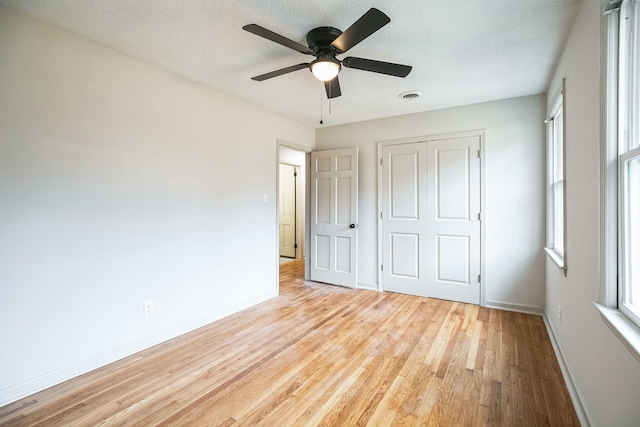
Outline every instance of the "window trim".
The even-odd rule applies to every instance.
[[[560,87],[553,96],[545,123],[547,124],[547,237],[547,243],[544,249],[547,254],[555,263],[565,276],[567,275],[567,226],[566,195],[567,191],[566,180],[566,103],[565,77],[563,78]],[[557,251],[556,246],[555,236],[556,224],[555,217],[556,213],[555,192],[555,188],[558,181],[562,181],[562,244],[563,252]],[[559,180],[555,180],[556,162],[556,141],[554,129],[554,119],[557,115],[559,110],[561,110],[562,130],[561,134],[562,176]]]
[[[601,195],[600,218],[600,284],[599,301],[593,303],[604,322],[620,340],[636,359],[640,362],[640,327],[618,309],[618,285],[619,259],[618,255],[619,195],[619,132],[624,132],[624,123],[620,123],[618,112],[623,101],[618,95],[621,86],[625,85],[624,81],[620,82],[619,69],[628,64],[624,63],[619,67],[620,35],[620,13],[628,13],[629,1],[624,1],[620,9],[607,10],[612,0],[602,0],[602,7],[601,44],[604,50],[601,56],[603,75],[601,82],[601,140],[600,189]],[[623,106],[623,112],[627,106]],[[623,120],[629,119],[623,116]]]

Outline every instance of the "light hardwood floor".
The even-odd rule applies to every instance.
[[[9,405],[0,409],[0,425],[44,425],[77,426],[114,425],[332,426],[366,425],[375,426],[404,425],[448,426],[579,426],[541,317],[440,300],[362,290],[353,290],[302,281],[303,261],[281,265],[281,291],[279,297]]]

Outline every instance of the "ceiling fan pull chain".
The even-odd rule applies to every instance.
[[[321,91],[320,98],[320,112],[321,118],[320,123],[322,126],[323,122],[323,106],[322,104],[323,94]]]

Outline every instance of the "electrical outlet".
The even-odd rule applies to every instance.
[[[145,317],[153,314],[153,301],[151,300],[144,302],[144,315]]]
[[[562,321],[562,306],[560,305],[558,305],[558,319],[561,323]]]

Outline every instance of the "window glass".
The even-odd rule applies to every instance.
[[[563,163],[563,124],[562,107],[560,106],[555,114],[553,118],[553,168],[554,172],[553,195],[553,247],[560,255],[564,255],[564,194]]]
[[[640,147],[622,156],[622,173],[621,204],[622,210],[620,231],[621,235],[621,279],[622,285],[620,302],[622,310],[636,322],[640,324]]]
[[[561,105],[553,118],[554,136],[553,134],[554,144],[554,159],[555,181],[561,181],[563,177],[563,110]]]
[[[563,209],[563,182],[561,181],[554,185],[554,237],[553,235],[554,242],[553,247],[560,255],[564,255],[564,247],[563,238],[564,234],[563,219],[564,214]]]

